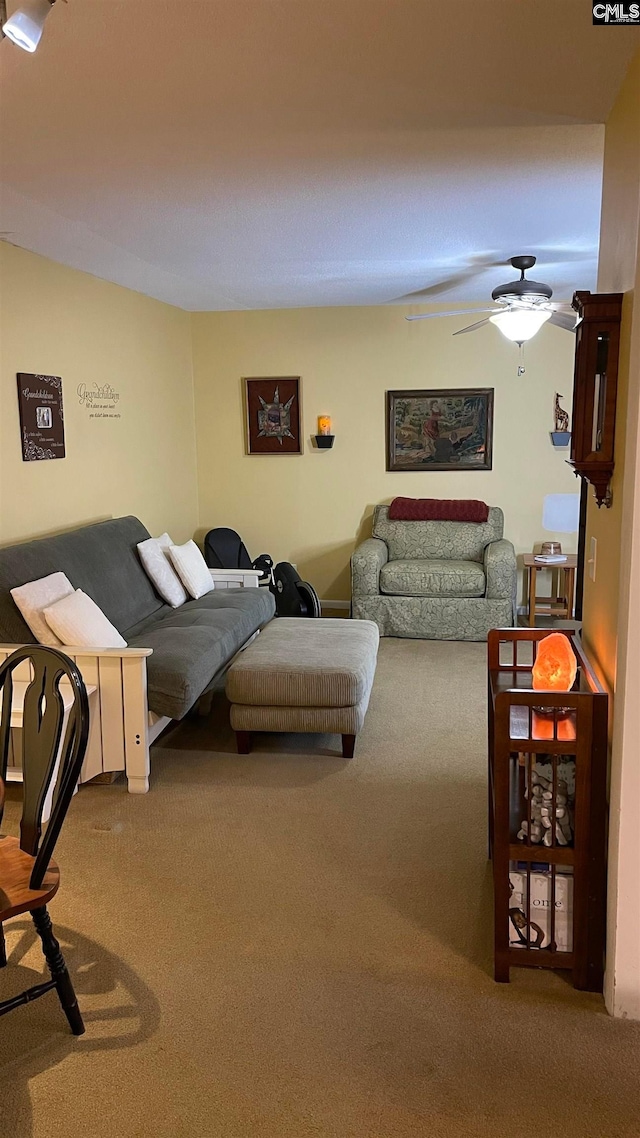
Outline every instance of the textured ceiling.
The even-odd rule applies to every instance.
[[[589,0],[446,0],[141,0],[71,0],[52,9],[38,53],[30,57],[5,40],[0,45],[0,160],[2,179],[0,227],[14,243],[188,309],[227,309],[387,303],[408,296],[417,303],[468,303],[487,299],[493,286],[513,275],[502,267],[483,268],[519,252],[535,252],[542,262],[534,275],[551,283],[558,299],[595,282],[603,135],[602,126],[640,37],[634,28],[592,28]]]

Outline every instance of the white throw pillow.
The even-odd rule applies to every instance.
[[[44,615],[49,626],[63,645],[102,648],[110,648],[127,647],[127,643],[115,627],[108,619],[96,603],[83,591],[79,589],[44,610]]]
[[[37,580],[12,589],[11,594],[24,619],[39,643],[53,647],[59,647],[61,642],[48,625],[44,616],[44,609],[74,592],[73,586],[63,572],[56,572]]]
[[[171,545],[169,549],[169,554],[177,572],[190,595],[196,600],[214,588],[213,579],[202,554],[193,540],[191,540],[181,546]]]
[[[159,539],[150,538],[136,545],[145,571],[159,593],[167,603],[176,608],[184,604],[187,599],[187,594],[170,560],[168,553],[169,548],[172,543],[168,534],[163,534]]]

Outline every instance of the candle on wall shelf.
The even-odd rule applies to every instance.
[[[331,432],[332,423],[330,415],[320,415],[317,420],[318,426],[318,432],[315,437],[316,445],[318,449],[329,449],[333,446],[334,436]]]

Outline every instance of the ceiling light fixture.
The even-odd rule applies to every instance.
[[[520,344],[532,338],[553,314],[551,310],[538,308],[534,309],[515,308],[489,316],[490,321],[496,325],[506,338]]]
[[[2,27],[3,34],[20,48],[30,53],[35,52],[41,39],[45,21],[55,0],[23,0],[22,4],[4,23]]]

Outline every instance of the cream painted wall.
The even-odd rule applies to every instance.
[[[197,522],[197,497],[190,322],[186,312],[0,242],[0,543],[5,544],[114,515],[137,514],[153,534],[168,529],[177,541],[191,537]],[[60,375],[63,380],[66,456],[61,460],[22,462],[16,378],[19,371]],[[82,382],[90,389],[108,384],[119,393],[119,419],[90,419],[88,409],[79,403],[77,388]]]
[[[277,559],[291,559],[325,599],[349,598],[349,558],[356,543],[369,535],[373,506],[397,495],[480,498],[504,508],[506,533],[519,552],[531,551],[535,542],[555,536],[541,530],[542,502],[546,492],[578,492],[578,485],[565,461],[568,451],[554,451],[550,441],[555,390],[565,395],[564,406],[571,408],[574,337],[558,328],[546,326],[526,348],[526,375],[517,378],[518,350],[492,326],[455,339],[451,334],[465,323],[465,317],[408,323],[402,317],[413,308],[390,307],[332,308],[197,314],[192,316],[197,423],[200,524],[203,531],[217,525],[231,525],[241,533],[253,557],[266,550]],[[489,472],[388,473],[385,469],[385,393],[387,389],[448,387],[494,387],[495,393],[493,470]],[[243,376],[301,375],[305,449],[302,456],[247,456],[244,452]],[[332,451],[317,452],[309,441],[321,413],[332,415],[336,438]],[[567,551],[575,549],[575,536],[561,536]]]
[[[597,539],[596,580],[585,580],[583,638],[613,693],[607,939],[607,967],[605,983],[606,1006],[614,1015],[640,1019],[640,745],[640,594],[640,310],[640,65],[640,51],[633,61],[606,126],[602,214],[598,290],[625,292],[621,341],[612,508],[599,510],[591,500],[587,520],[587,540]]]

